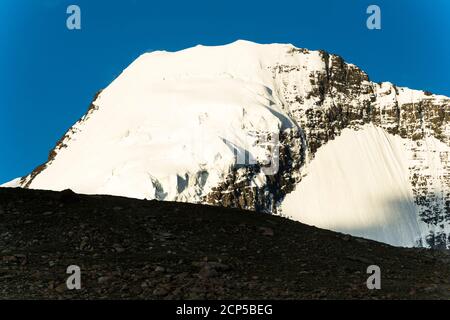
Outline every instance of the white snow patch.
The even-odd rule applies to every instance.
[[[417,210],[408,178],[408,164],[407,153],[401,138],[388,134],[382,129],[369,125],[358,131],[347,129],[343,130],[341,135],[318,150],[314,159],[309,165],[307,174],[292,193],[288,194],[281,205],[282,213],[301,222],[320,227],[388,243],[393,245],[410,247],[415,245],[421,233],[417,218]]]
[[[20,187],[20,183],[21,179],[20,177],[18,178],[16,178],[12,180],[1,185],[0,186],[0,187],[4,187],[15,188]]]
[[[94,104],[99,107],[84,121],[78,122],[64,142],[68,146],[59,150],[54,160],[32,181],[30,188],[58,190],[69,188],[77,192],[88,194],[109,194],[140,198],[197,202],[224,179],[236,162],[234,151],[248,153],[250,159],[265,160],[260,148],[251,148],[251,138],[254,133],[279,133],[281,129],[292,127],[293,123],[284,112],[276,97],[273,83],[272,72],[268,67],[280,60],[296,59],[286,53],[289,45],[260,45],[244,41],[240,41],[226,46],[216,47],[199,46],[174,53],[150,53],[142,55],[100,94]],[[262,184],[262,178],[255,177],[255,184]]]

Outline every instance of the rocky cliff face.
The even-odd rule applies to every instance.
[[[278,169],[275,175],[262,176],[261,165],[247,166],[237,168],[233,168],[230,174],[227,178],[204,197],[203,201],[208,204],[266,212],[271,213],[276,213],[278,202],[282,200],[285,195],[293,190],[295,183],[299,181],[299,173],[304,160],[304,139],[301,135],[298,129],[284,131],[280,133],[278,156]],[[263,183],[259,184],[255,182],[255,177],[263,177]]]
[[[261,161],[251,165],[233,165],[216,176],[222,177],[210,186],[206,181],[211,181],[211,170],[206,169],[181,175],[189,187],[187,192],[170,197],[169,182],[151,175],[151,185],[155,191],[154,199],[199,202],[222,206],[240,208],[272,213],[281,213],[279,208],[285,196],[295,189],[307,173],[305,169],[314,159],[316,152],[330,141],[338,138],[344,129],[361,130],[366,124],[372,124],[395,136],[401,137],[408,162],[409,180],[422,230],[416,244],[442,248],[450,246],[450,99],[426,92],[401,88],[389,83],[372,83],[367,74],[354,65],[345,62],[341,57],[322,51],[312,51],[296,48],[290,45],[274,45],[262,46],[245,42],[239,42],[227,46],[215,48],[198,47],[173,54],[174,60],[167,64],[173,71],[161,67],[161,74],[151,68],[157,59],[167,58],[166,53],[137,61],[103,93],[96,97],[88,112],[61,140],[50,154],[49,161],[21,180],[21,187],[41,188],[46,183],[33,183],[48,168],[63,149],[70,148],[70,140],[77,140],[77,132],[88,131],[89,118],[107,105],[115,105],[117,100],[126,99],[117,94],[119,86],[132,88],[125,92],[139,102],[135,95],[143,93],[134,87],[140,87],[149,71],[154,73],[149,81],[151,85],[177,80],[167,87],[171,89],[180,87],[187,92],[185,79],[195,79],[208,75],[209,79],[220,80],[219,93],[223,85],[228,91],[229,79],[247,82],[237,84],[240,91],[243,86],[248,89],[248,95],[257,100],[279,120],[278,171],[272,175],[264,175]],[[130,133],[132,137],[145,135],[150,141],[155,132],[149,132],[149,121]],[[86,191],[79,187],[78,192],[105,192],[106,188]],[[127,165],[123,175],[127,178],[130,169]],[[129,140],[130,130],[120,143]],[[256,89],[254,83],[264,83],[260,89]],[[185,106],[184,101],[180,101],[176,107]],[[206,86],[202,81],[193,87]],[[180,181],[180,175],[177,171],[175,180]],[[165,59],[156,64],[165,66]],[[213,55],[218,61],[207,60]],[[201,118],[209,118],[205,111]],[[142,92],[147,92],[149,87],[144,87]],[[267,120],[268,116],[264,115],[261,119]],[[112,176],[117,175],[114,167]],[[178,181],[175,189],[180,189]],[[245,94],[239,91],[236,96]],[[63,186],[71,187],[69,182]],[[239,90],[233,87],[233,93]],[[108,106],[114,112],[120,112]],[[110,182],[110,176],[105,184]]]
[[[427,233],[423,240],[419,238],[417,244],[439,248],[450,248],[450,99],[425,92],[398,87],[390,83],[374,83],[369,81],[368,75],[354,65],[345,63],[341,57],[320,51],[322,64],[305,74],[305,66],[295,65],[276,65],[271,68],[274,82],[278,84],[277,90],[285,110],[298,125],[299,131],[293,136],[282,135],[281,143],[283,147],[280,153],[280,170],[262,189],[251,185],[251,179],[247,178],[254,173],[254,169],[233,172],[230,180],[216,188],[206,198],[207,203],[277,213],[276,203],[280,202],[286,194],[293,190],[296,183],[300,181],[303,163],[313,161],[315,152],[322,146],[339,135],[343,128],[360,129],[364,124],[371,123],[384,129],[390,134],[397,135],[404,139],[404,144],[409,153],[410,167],[410,181],[419,212],[420,220],[426,224]],[[303,49],[291,49],[290,55],[309,55],[310,51]],[[309,82],[305,91],[305,77]]]

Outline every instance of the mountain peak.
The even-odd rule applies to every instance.
[[[199,46],[171,53],[160,51],[140,56],[116,79],[95,98],[89,110],[62,138],[51,152],[48,161],[21,180],[20,187],[57,190],[71,189],[78,193],[116,195],[136,198],[194,202],[247,209],[285,215],[297,220],[401,246],[421,246],[446,247],[449,241],[450,165],[450,99],[386,83],[377,84],[370,81],[366,73],[339,57],[325,52],[300,49],[288,44],[257,44],[243,39],[224,46]]]

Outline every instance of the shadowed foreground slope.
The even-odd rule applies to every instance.
[[[187,299],[260,298],[283,299],[354,298],[450,298],[450,257],[449,253],[420,249],[402,249],[305,225],[279,217],[245,211],[191,204],[138,200],[108,196],[93,196],[77,195],[69,191],[59,192],[0,188],[0,298],[110,298]],[[65,285],[67,267],[73,264],[81,267],[82,290],[68,291]],[[368,290],[366,286],[366,268],[372,264],[380,266],[382,277],[381,290]]]

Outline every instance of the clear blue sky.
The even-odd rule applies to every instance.
[[[37,165],[45,162],[48,152],[65,132],[86,110],[95,92],[106,86],[130,63],[143,52],[160,49],[173,51],[199,44],[210,45],[226,44],[237,39],[244,39],[262,43],[280,42],[313,49],[323,49],[341,56],[365,70],[373,81],[390,81],[398,85],[427,90],[450,96],[450,0],[384,0],[258,1],[233,0],[181,1],[126,0],[121,1],[99,0],[0,0],[0,183],[27,174]],[[81,7],[82,31],[69,31],[66,27],[66,7],[72,3]],[[366,9],[372,3],[381,7],[382,30],[371,30],[366,29]]]

